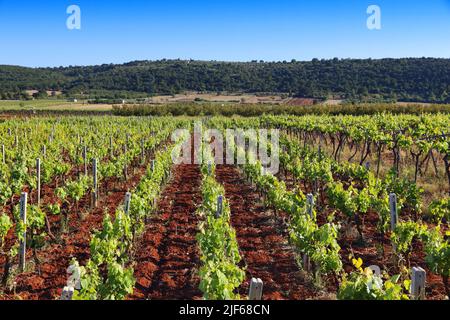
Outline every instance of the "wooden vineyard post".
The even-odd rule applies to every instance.
[[[154,172],[155,168],[155,160],[152,160],[151,163],[151,171]]]
[[[366,170],[370,171],[370,162],[366,162],[365,166]]]
[[[2,163],[5,164],[6,162],[5,147],[6,146],[2,145]]]
[[[217,205],[216,218],[220,218],[222,214],[223,208],[223,196],[221,195],[219,195],[217,201]]]
[[[372,265],[368,267],[371,271],[372,269],[373,274],[378,275],[376,276],[381,276],[381,270],[379,266],[376,265]]]
[[[391,221],[391,231],[394,231],[397,225],[398,221],[398,212],[397,199],[396,194],[392,193],[389,196],[390,211]]]
[[[72,300],[72,299],[74,292],[74,288],[69,286],[65,286],[67,287],[64,287],[62,292],[60,300],[68,301]]]
[[[262,192],[262,202],[264,210],[268,209],[267,208],[267,197],[265,192]],[[265,168],[263,167],[261,167],[261,171],[260,172],[261,176],[265,176],[266,175]]]
[[[27,235],[26,229],[25,229],[22,235],[23,239],[20,240],[19,263],[19,268],[20,272],[24,272],[25,271],[26,263],[26,233]],[[23,224],[26,226],[27,218],[27,202],[28,194],[24,192],[24,193],[21,194],[20,203],[20,218]]]
[[[37,205],[40,206],[41,198],[41,160],[42,159],[38,158],[36,160],[36,168],[37,190]]]
[[[93,207],[97,207],[98,195],[98,186],[97,167],[98,163],[97,159],[93,159]]]
[[[72,264],[67,270],[67,275],[68,273],[69,277],[67,281],[67,285],[64,287],[61,295],[60,300],[72,300],[73,296],[75,290],[81,290],[81,271],[79,266],[78,265],[74,265]]]
[[[262,300],[263,288],[263,282],[261,279],[257,278],[252,278],[250,283],[249,294],[249,300]]]
[[[87,167],[87,146],[84,146],[83,149],[83,156],[84,168],[85,176],[89,175],[88,174]]]
[[[313,194],[308,194],[307,197],[307,213],[312,220],[314,220],[314,215],[313,211],[314,205],[314,198]],[[310,258],[307,254],[303,254],[303,268],[306,272],[310,272],[311,270],[311,262]]]
[[[128,180],[128,167],[126,163],[125,162],[124,170],[124,174],[125,180]],[[126,143],[123,147],[123,152],[125,156],[127,152],[127,145]],[[128,140],[128,135],[127,138]]]
[[[42,154],[45,158],[46,154],[46,145],[43,145],[42,148]]]
[[[127,192],[125,198],[124,207],[124,211],[127,216],[129,214],[131,198],[132,194],[129,192]]]
[[[420,267],[413,267],[412,269],[411,290],[412,299],[415,300],[425,300],[425,292],[426,274],[425,270]]]
[[[110,137],[110,142],[109,140],[110,146],[110,156],[112,159],[114,155],[113,144],[113,139],[114,138]]]
[[[310,218],[314,220],[313,207],[314,209],[314,198],[313,194],[308,194],[307,197],[307,212],[310,217]]]
[[[144,139],[141,139],[141,154],[142,162],[145,162],[145,146]]]
[[[304,254],[303,257],[303,267],[304,271],[309,272],[311,271],[311,262],[310,257],[306,254]]]
[[[392,193],[389,196],[390,213],[391,219],[391,231],[394,232],[398,222],[398,212],[397,199],[396,194]],[[394,252],[397,251],[396,245],[394,244],[392,244]]]

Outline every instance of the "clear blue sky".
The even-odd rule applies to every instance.
[[[275,1],[257,0],[166,0],[162,1],[148,0],[72,0],[44,0],[38,1],[0,0],[0,64],[35,66],[86,65],[108,63],[120,63],[135,60],[170,58],[237,61],[260,60],[309,60],[313,58],[325,58],[440,57],[450,58],[450,0],[279,0]],[[66,25],[66,8],[73,3],[81,7],[82,30],[67,30]],[[375,31],[367,30],[367,7],[372,4],[380,5],[382,12],[382,29]]]

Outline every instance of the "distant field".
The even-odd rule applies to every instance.
[[[67,100],[55,100],[40,100],[20,101],[12,100],[0,101],[0,111],[21,110],[63,110],[86,111],[107,111],[112,110],[112,106],[108,104],[88,104],[68,102]]]
[[[217,104],[226,105],[240,110],[246,106],[251,105],[258,106],[262,108],[275,108],[281,112],[287,108],[296,108],[297,114],[302,107],[307,107],[309,111],[311,107],[329,109],[336,110],[340,110],[339,106],[345,105],[344,100],[329,100],[319,103],[315,103],[314,99],[286,98],[277,95],[267,96],[260,96],[252,94],[242,95],[236,94],[222,95],[195,93],[189,93],[170,96],[157,96],[149,98],[145,105],[152,105],[159,109],[164,109],[168,106],[172,109],[183,109],[187,106],[198,108],[202,108]],[[110,104],[89,104],[83,101],[76,102],[70,102],[64,99],[45,99],[41,100],[19,101],[21,100],[0,100],[0,111],[22,111],[32,110],[55,111],[112,111],[114,107]],[[401,108],[405,108],[411,105],[418,106],[422,108],[432,107],[432,104],[418,103],[406,103],[398,102],[396,105]],[[129,108],[132,102],[128,101],[127,107]],[[374,106],[378,104],[368,104]],[[395,105],[390,104],[390,108]],[[261,109],[261,114],[265,111]],[[438,105],[433,106],[438,108]]]
[[[189,92],[185,92],[187,93],[172,95],[161,95],[152,97],[148,99],[147,103],[157,104],[180,103],[191,103],[197,101],[224,103],[247,103],[256,104],[263,103],[278,104],[282,104],[289,100],[278,95],[267,95],[245,94],[219,94],[207,93]]]

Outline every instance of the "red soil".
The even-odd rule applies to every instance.
[[[247,277],[245,282],[240,288],[240,293],[243,297],[248,295],[249,282],[252,277],[261,278],[264,284],[263,299],[268,300],[281,300],[285,299],[296,300],[304,300],[314,297],[314,291],[304,283],[295,260],[295,255],[287,240],[288,236],[286,225],[282,221],[282,216],[276,217],[272,211],[266,210],[259,204],[260,200],[258,192],[248,183],[244,179],[236,167],[223,165],[216,168],[216,178],[218,182],[224,185],[227,199],[230,201],[232,225],[235,229],[242,257],[247,267]]]
[[[197,269],[200,264],[198,248],[196,239],[198,220],[196,213],[197,208],[201,203],[201,195],[200,191],[201,177],[199,166],[195,165],[178,165],[173,170],[173,177],[163,192],[158,205],[160,213],[150,219],[145,232],[137,248],[135,274],[137,282],[134,294],[128,299],[181,300],[200,299],[202,295],[198,288],[199,282]]]
[[[15,279],[16,283],[15,294],[4,287],[4,294],[0,299],[50,300],[59,298],[67,280],[67,275],[66,271],[73,257],[83,264],[89,257],[89,248],[92,232],[101,228],[105,211],[112,215],[124,200],[125,193],[137,186],[147,167],[149,162],[140,164],[132,170],[127,181],[123,181],[116,177],[103,181],[99,186],[100,196],[97,207],[91,211],[87,210],[88,215],[82,219],[79,215],[83,208],[90,208],[91,194],[85,195],[78,205],[78,212],[75,204],[71,203],[64,208],[70,212],[69,225],[69,232],[61,235],[57,242],[48,238],[45,247],[36,251],[40,262],[39,267],[35,267],[33,271],[28,272],[18,275]],[[42,203],[46,204],[56,202],[56,197],[54,193],[56,186],[54,182],[50,185],[44,185],[42,193]],[[60,227],[60,216],[48,216],[53,234],[58,234]],[[33,261],[32,250],[27,250],[27,261]],[[3,256],[0,262],[2,267],[5,260]],[[77,170],[73,170],[70,175],[75,175]],[[109,190],[106,192],[102,193],[102,190]]]
[[[342,233],[338,240],[338,242],[341,247],[341,260],[344,265],[344,270],[349,273],[355,270],[349,258],[350,254],[363,260],[365,268],[371,265],[376,265],[380,267],[382,271],[386,271],[390,275],[400,274],[401,272],[396,254],[393,251],[392,244],[389,233],[383,235],[377,229],[379,218],[377,212],[369,212],[364,217],[364,227],[363,232],[365,243],[361,244],[356,233],[353,237],[347,237]],[[444,285],[441,277],[431,272],[425,261],[425,253],[422,244],[418,242],[414,242],[411,251],[410,263],[411,267],[418,266],[422,267],[427,273],[426,286],[426,296],[428,300],[444,300],[446,295]],[[326,208],[327,200],[326,194],[322,191],[320,199],[324,202],[321,205],[324,209],[317,210],[317,216],[318,224],[322,225],[326,223],[333,210]],[[294,182],[291,175],[286,176],[279,175],[278,178],[284,180],[288,189],[294,189]],[[335,216],[336,222],[342,222],[349,219],[341,213],[336,211]],[[337,288],[332,279],[329,279],[327,287],[330,292],[337,292]],[[414,215],[405,211],[400,214],[400,219],[408,219]],[[309,189],[303,189],[304,194],[312,191]],[[296,186],[304,187],[303,183],[300,181]]]

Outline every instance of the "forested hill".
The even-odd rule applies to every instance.
[[[125,98],[155,94],[172,94],[185,91],[269,93],[285,93],[296,96],[320,98],[334,97],[349,98],[358,98],[373,97],[383,99],[394,99],[403,101],[442,102],[450,102],[450,59],[418,58],[405,59],[357,60],[350,59],[314,60],[307,62],[292,61],[288,62],[232,62],[167,60],[155,61],[137,61],[119,65],[110,64],[97,66],[46,68],[29,68],[14,66],[0,66],[0,99],[22,98],[24,90],[51,90],[62,91],[68,96],[80,94],[88,94],[92,97],[106,97]]]

